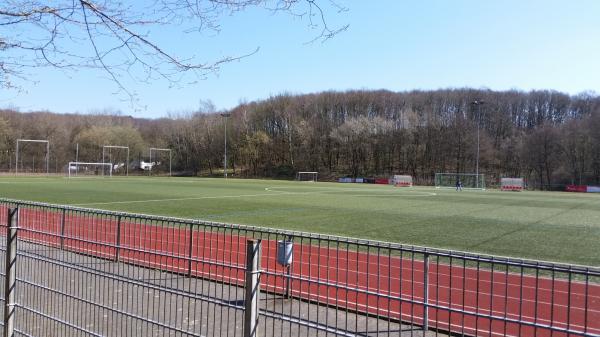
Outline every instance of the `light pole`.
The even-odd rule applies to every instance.
[[[224,128],[224,178],[227,178],[227,118],[231,116],[231,113],[221,113],[220,115],[225,118],[224,119],[225,123]]]
[[[476,186],[478,189],[479,185],[479,168],[480,146],[480,106],[486,103],[482,100],[474,100],[474,101],[470,103],[474,106],[477,114],[477,143],[476,164]]]

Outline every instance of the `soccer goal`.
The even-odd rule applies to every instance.
[[[435,173],[435,188],[452,188],[456,187],[458,181],[463,188],[468,189],[479,189],[484,190],[485,188],[484,174],[459,173]]]
[[[395,175],[390,178],[390,184],[394,185],[396,187],[412,187],[413,185],[413,180],[412,176],[408,175]]]
[[[500,179],[501,190],[504,191],[522,191],[525,187],[525,182],[523,178],[513,178],[508,177],[504,178]]]
[[[164,148],[149,148],[149,157],[150,163],[148,171],[150,175],[165,175],[172,176],[172,150]]]
[[[111,177],[113,170],[113,163],[101,163],[79,162],[69,162],[67,169],[67,177],[92,176],[107,176]]]
[[[318,178],[318,172],[314,172],[305,171],[301,172],[298,172],[296,178],[296,180],[301,181],[309,181],[316,182]]]
[[[102,148],[102,163],[112,163],[112,173],[119,174],[128,176],[129,160],[129,146],[105,145]]]
[[[15,174],[19,174],[19,169],[21,169],[21,173],[35,173],[44,172],[49,175],[49,140],[19,139],[17,138],[15,156],[16,161],[15,168]],[[40,152],[39,146],[28,146],[28,144],[35,144],[38,143],[45,144],[45,156],[40,158]],[[36,167],[36,157],[39,160]]]

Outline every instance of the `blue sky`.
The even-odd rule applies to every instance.
[[[267,98],[280,93],[308,93],[327,90],[368,89],[385,89],[396,91],[458,87],[490,88],[495,90],[518,89],[552,89],[574,94],[588,90],[600,92],[600,1],[500,0],[496,1],[470,0],[388,1],[338,0],[350,10],[339,14],[331,13],[328,19],[331,26],[349,24],[349,29],[328,42],[305,44],[318,33],[311,31],[306,22],[283,14],[273,15],[261,10],[250,10],[221,18],[221,33],[194,38],[175,34],[168,29],[150,36],[159,44],[178,55],[192,55],[208,60],[223,56],[244,54],[260,47],[259,52],[245,59],[224,65],[218,73],[188,85],[193,78],[186,77],[178,88],[170,88],[165,82],[154,82],[150,84],[128,83],[128,89],[137,92],[141,108],[134,109],[123,95],[115,94],[116,87],[102,72],[85,70],[65,73],[51,68],[37,70],[29,76],[34,82],[23,82],[23,92],[4,90],[0,91],[0,107],[15,107],[23,111],[46,109],[62,113],[120,110],[123,114],[144,117],[158,117],[197,109],[201,101],[211,100],[219,109],[232,108],[240,102]]]

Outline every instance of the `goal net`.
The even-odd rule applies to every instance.
[[[390,178],[390,184],[392,184],[397,187],[412,187],[413,185],[413,181],[412,176],[408,175],[395,175]]]
[[[318,177],[318,172],[298,172],[296,178],[296,180],[301,181],[309,181],[316,182]]]
[[[79,162],[69,162],[67,169],[67,175],[69,178],[73,177],[86,176],[112,176],[113,170],[113,163],[101,163]]]
[[[504,191],[522,191],[525,187],[525,183],[523,178],[512,178],[506,177],[508,178],[501,178],[500,180],[501,190]]]
[[[457,173],[435,173],[435,188],[455,188],[460,181],[460,183],[462,188],[469,189],[485,189],[485,183],[483,174]]]

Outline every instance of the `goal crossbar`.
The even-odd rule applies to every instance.
[[[15,175],[19,174],[18,173],[19,157],[19,143],[22,142],[42,143],[46,143],[46,157],[45,155],[46,163],[46,174],[49,174],[49,142],[48,140],[26,139],[17,139],[16,143],[15,160],[16,158],[15,169]]]
[[[173,175],[172,174],[172,149],[162,148],[149,148],[149,159],[151,164],[152,162],[152,155],[153,151],[156,152],[168,152],[169,154],[169,176]],[[150,175],[152,170],[150,169],[150,171],[149,169]]]

